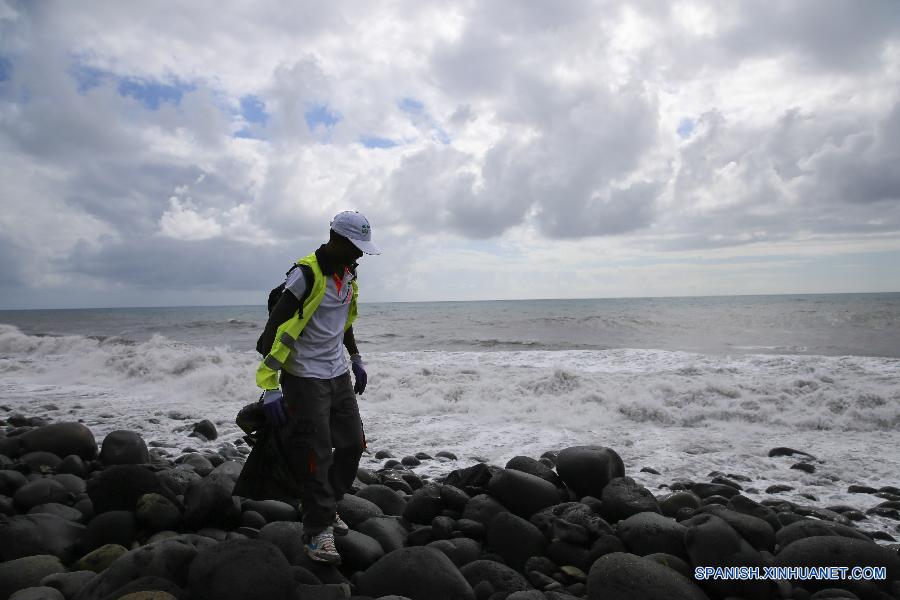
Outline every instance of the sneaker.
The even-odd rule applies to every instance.
[[[329,527],[321,532],[311,537],[305,544],[305,549],[308,556],[315,561],[333,564],[340,564],[341,558],[336,549],[332,528]]]
[[[346,535],[349,531],[349,526],[341,519],[339,515],[335,514],[335,517],[332,526],[333,531],[334,535],[341,536]]]

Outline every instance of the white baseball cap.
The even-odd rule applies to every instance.
[[[365,254],[376,255],[382,252],[371,240],[371,227],[365,216],[356,211],[345,211],[336,215],[331,223],[331,230],[349,240],[360,250]]]

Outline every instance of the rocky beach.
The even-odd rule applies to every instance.
[[[616,450],[596,444],[549,449],[540,456],[516,456],[503,465],[461,460],[452,450],[401,455],[371,442],[355,482],[355,493],[341,500],[337,509],[351,531],[335,539],[344,562],[336,567],[313,562],[304,554],[297,508],[282,502],[246,500],[231,493],[249,449],[236,435],[221,436],[214,423],[203,419],[183,426],[184,446],[175,451],[129,430],[113,430],[100,438],[76,419],[51,422],[46,410],[27,415],[0,407],[0,597],[16,600],[321,599],[499,600],[754,599],[900,599],[900,545],[895,543],[900,521],[900,487],[849,485],[846,493],[860,501],[837,505],[785,497],[787,485],[759,489],[753,478],[737,472],[711,472],[660,483],[652,490],[638,482],[660,473],[651,466],[629,473]],[[872,567],[884,567],[885,580],[697,579],[696,567]],[[815,470],[822,461],[800,449],[777,447],[767,453],[773,469]]]

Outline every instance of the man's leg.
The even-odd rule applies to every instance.
[[[335,512],[335,497],[328,476],[333,461],[329,417],[332,400],[332,392],[329,380],[295,377],[286,373],[282,377],[282,385],[290,421],[286,424],[285,451],[292,469],[299,481],[302,492],[304,534],[311,536],[316,535],[332,524]]]
[[[357,402],[349,372],[331,380],[334,392],[330,417],[331,441],[334,447],[333,460],[328,476],[331,488],[333,489],[336,501],[341,499],[343,495],[350,492],[357,473],[362,452],[365,448],[365,440]]]

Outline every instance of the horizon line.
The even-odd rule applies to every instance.
[[[900,290],[896,291],[858,292],[801,292],[777,293],[680,295],[642,296],[573,297],[569,298],[520,298],[498,299],[434,300],[401,300],[364,302],[366,304],[419,304],[442,303],[457,303],[470,302],[475,303],[502,302],[557,301],[616,300],[684,299],[689,298],[746,298],[772,296],[838,296],[900,294]],[[43,308],[0,308],[0,312],[42,311],[63,310],[101,310],[134,309],[189,308],[251,307],[257,304],[199,304],[193,305],[173,304],[171,305],[125,306],[82,306]],[[260,302],[259,307],[264,308],[264,304]]]

